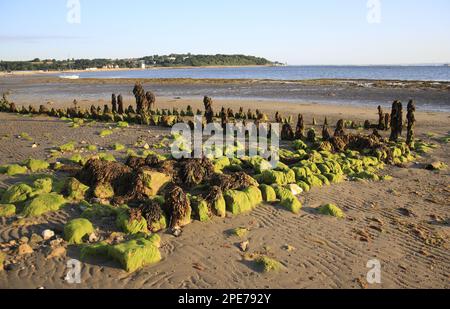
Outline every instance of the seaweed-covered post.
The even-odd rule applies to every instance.
[[[332,138],[331,133],[328,127],[327,117],[325,119],[322,130],[322,140],[325,141],[330,141]]]
[[[226,128],[228,121],[228,116],[227,112],[226,112],[224,107],[223,106],[220,114],[221,120],[221,125],[224,130],[226,130]]]
[[[378,106],[378,114],[379,118],[378,127],[379,130],[384,130],[385,119],[383,110],[381,106]]]
[[[414,138],[415,138],[414,134],[415,122],[416,122],[415,115],[416,108],[414,100],[410,100],[407,107],[407,138],[406,142],[409,147],[413,148],[414,146]]]
[[[345,135],[344,126],[344,120],[342,119],[340,119],[337,123],[335,131],[334,136],[341,136]]]
[[[303,115],[301,114],[299,114],[295,133],[295,138],[298,139],[303,139],[304,137],[304,128],[305,130]]]
[[[395,100],[392,105],[391,119],[390,124],[391,122],[391,131],[390,140],[396,142],[398,141],[399,136],[401,136],[403,128],[403,122],[402,118],[403,114],[402,107],[402,102]]]
[[[109,114],[110,112],[109,106],[106,104],[104,105],[103,114]]]
[[[205,109],[205,117],[208,124],[211,123],[213,123],[214,113],[212,107],[212,100],[210,97],[206,96],[205,96],[203,101]]]
[[[281,123],[283,122],[281,114],[277,111],[275,115],[275,122],[277,123]]]
[[[291,141],[295,139],[295,135],[291,125],[287,120],[283,125],[282,127],[281,136],[281,140]]]
[[[149,91],[147,91],[145,97],[146,95],[146,99],[148,106],[148,111],[152,111],[155,110],[156,105],[156,98],[153,92]]]
[[[121,94],[119,94],[117,98],[118,110],[118,114],[124,114],[124,111],[123,98]]]
[[[112,111],[113,113],[117,113],[117,101],[116,96],[113,92],[112,97],[111,103],[112,107]]]
[[[147,109],[147,102],[144,89],[141,83],[140,82],[136,82],[136,83],[133,90],[133,94],[135,95],[136,103],[136,112],[139,114]]]
[[[390,123],[391,117],[389,113],[385,113],[384,118],[384,130],[386,131],[390,129]]]

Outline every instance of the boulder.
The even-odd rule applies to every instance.
[[[68,222],[64,228],[64,239],[70,244],[79,244],[83,243],[83,238],[89,235],[94,232],[94,228],[92,224],[89,220],[82,218],[78,218],[80,219],[75,219]]]

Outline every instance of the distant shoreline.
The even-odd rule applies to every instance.
[[[153,67],[144,69],[140,68],[122,68],[106,69],[102,68],[93,70],[75,70],[53,71],[41,71],[37,70],[29,71],[20,71],[4,72],[0,72],[0,76],[18,76],[41,75],[55,74],[76,73],[81,73],[104,72],[111,72],[134,71],[159,70],[165,70],[188,69],[216,68],[240,68],[263,67],[276,67],[276,65],[240,65],[238,66],[188,66],[160,67]]]

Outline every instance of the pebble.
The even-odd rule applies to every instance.
[[[48,240],[54,237],[55,235],[54,231],[47,229],[42,232],[42,236],[44,240]]]
[[[239,245],[242,252],[246,252],[248,249],[249,245],[249,241],[247,240],[248,241],[241,242],[240,245]]]
[[[27,244],[23,244],[18,247],[18,255],[22,256],[23,255],[32,254],[34,252],[32,248]]]
[[[65,255],[66,253],[66,249],[63,247],[56,247],[58,248],[54,248],[47,257],[47,259],[49,259],[61,257]]]
[[[89,241],[90,243],[94,243],[98,241],[98,238],[96,234],[94,233],[93,233],[89,235]]]

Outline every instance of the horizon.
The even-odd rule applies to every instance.
[[[273,3],[253,0],[241,3],[236,0],[212,3],[202,0],[191,3],[179,2],[175,4],[157,0],[151,2],[140,0],[129,2],[98,0],[94,1],[76,0],[45,0],[37,2],[30,0],[20,0],[0,4],[4,16],[0,21],[0,60],[5,61],[29,61],[36,58],[45,59],[115,59],[138,58],[148,55],[182,54],[186,53],[212,55],[219,54],[240,54],[262,57],[274,62],[287,63],[292,66],[392,66],[437,65],[450,63],[450,41],[446,32],[450,27],[450,21],[447,17],[450,12],[450,2],[443,0],[425,2],[417,0],[399,0],[393,3],[382,0],[351,0],[344,2],[336,0],[323,0],[310,3],[304,1],[284,0]]]

